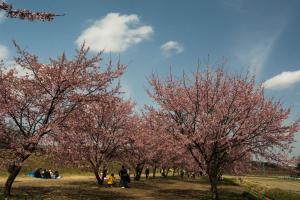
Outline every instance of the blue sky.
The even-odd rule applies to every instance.
[[[7,19],[0,12],[0,58],[11,59],[15,52],[11,40],[15,40],[23,47],[40,56],[41,60],[45,61],[50,57],[55,57],[64,51],[70,56],[74,55],[74,50],[84,39],[94,52],[102,49],[106,50],[105,58],[110,56],[115,60],[121,57],[121,62],[128,65],[127,73],[122,78],[122,83],[129,96],[136,101],[138,106],[151,102],[144,89],[148,87],[147,78],[153,71],[165,75],[171,66],[174,73],[179,75],[182,71],[191,72],[197,67],[198,60],[203,62],[208,59],[211,64],[220,63],[224,56],[227,60],[226,70],[233,72],[249,71],[256,74],[258,82],[265,82],[266,94],[282,101],[287,106],[292,106],[291,120],[296,119],[300,114],[300,92],[298,88],[300,84],[300,25],[300,0],[213,0],[209,1],[189,0],[166,0],[162,1],[156,0],[149,1],[143,0],[93,0],[85,1],[63,0],[30,0],[24,1],[6,0],[17,8],[26,8],[39,11],[44,10],[67,14],[62,17],[57,17],[53,22],[31,22],[14,19]],[[300,156],[300,136],[297,137],[294,154]]]

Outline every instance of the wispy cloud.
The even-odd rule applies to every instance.
[[[277,37],[278,36],[274,36],[259,42],[255,42],[254,44],[249,44],[248,48],[243,49],[238,56],[240,60],[248,65],[251,73],[256,74],[260,74],[261,71],[272,49],[274,43]]]
[[[263,86],[267,89],[281,89],[286,88],[295,84],[299,82],[300,82],[300,70],[296,71],[291,71],[283,72],[269,79],[263,83]]]
[[[284,23],[271,31],[255,31],[251,34],[247,33],[241,35],[245,36],[237,40],[238,45],[234,47],[233,54],[237,61],[239,65],[249,67],[250,73],[260,76],[261,72],[269,57],[272,52],[274,45],[285,27]]]
[[[179,54],[179,53],[183,52],[184,49],[182,45],[176,41],[169,41],[165,43],[160,47],[162,51],[164,56],[168,57],[175,54]]]
[[[147,25],[141,25],[139,16],[135,14],[127,15],[122,15],[118,13],[108,13],[105,17],[94,22],[92,25],[82,32],[82,34],[77,38],[76,42],[79,46],[84,42],[90,47],[92,51],[98,52],[103,50],[114,53],[126,51],[130,47],[143,41],[149,38],[154,31],[152,27]]]
[[[7,47],[5,46],[0,44],[0,60],[2,60],[7,59],[9,55],[9,51]]]

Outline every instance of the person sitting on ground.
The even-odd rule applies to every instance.
[[[41,171],[41,178],[45,178],[46,169],[42,170]]]
[[[42,177],[41,174],[41,168],[39,168],[35,170],[34,175],[35,178],[41,178]]]
[[[60,172],[56,171],[52,174],[54,174],[55,179],[59,179],[60,177],[59,173]]]
[[[43,178],[47,179],[51,179],[51,176],[49,170],[44,169]]]
[[[113,172],[109,177],[107,182],[108,186],[108,187],[112,187],[115,183],[115,179],[114,174]]]
[[[51,179],[56,179],[56,178],[53,171],[51,169],[49,170],[50,176]]]

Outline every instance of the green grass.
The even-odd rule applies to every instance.
[[[248,192],[257,196],[261,199],[265,198],[275,200],[299,200],[300,198],[300,181],[298,180],[290,179],[286,179],[275,177],[252,176],[247,176],[240,179],[239,179],[235,177],[229,177],[227,178],[231,179],[247,189]]]
[[[287,191],[280,189],[276,188],[278,189],[271,189],[266,191],[265,194],[268,197],[273,200],[300,200],[300,193],[293,192],[291,191]]]

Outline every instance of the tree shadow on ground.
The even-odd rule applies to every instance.
[[[131,181],[131,183],[129,183],[129,186],[134,188],[137,189],[143,189],[148,190],[159,189],[159,186],[154,184],[154,182],[153,181],[141,180],[139,181]],[[89,181],[72,181],[74,182],[69,182],[68,185],[75,186],[75,187],[77,186],[81,188],[88,188],[97,187],[101,189],[103,189],[107,188],[107,184],[99,185],[95,182]],[[119,181],[116,181],[116,183],[114,187],[117,188],[119,187]],[[171,184],[173,183],[169,181],[169,182],[164,181],[163,183],[167,184]]]
[[[135,181],[135,183],[144,183],[148,185],[151,184],[155,183],[168,184],[174,184],[180,179],[164,178],[150,178],[148,179],[142,179],[139,181]]]
[[[90,187],[82,188],[82,186],[76,187],[39,187],[25,187],[21,186],[21,187],[14,188],[13,195],[8,199],[13,200],[17,200],[21,199],[28,200],[38,200],[43,199],[52,200],[61,199],[84,200],[88,199],[91,200],[99,200],[97,199],[105,200],[109,200],[113,199],[120,200],[132,200],[137,199],[122,192],[112,191],[106,190],[102,190],[98,187]],[[3,196],[0,196],[0,200],[4,199]]]
[[[160,179],[164,179],[168,182],[172,181],[171,180],[184,182],[189,183],[205,184],[210,185],[209,178],[207,176],[203,176],[195,178],[189,178],[185,177],[183,178],[176,176],[178,177],[174,177],[162,178]],[[238,184],[232,180],[227,178],[223,178],[225,179],[220,180],[218,184],[219,185],[225,185],[238,186]]]

